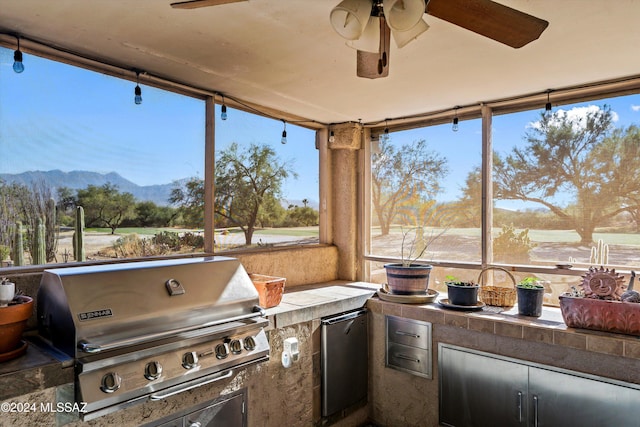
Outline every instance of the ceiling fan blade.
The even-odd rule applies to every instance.
[[[547,21],[495,2],[490,0],[428,0],[426,11],[429,15],[439,18],[514,48],[519,48],[539,38],[548,25]]]
[[[233,3],[244,1],[249,1],[247,0],[188,0],[174,3],[170,3],[172,8],[181,9],[194,9],[204,7],[215,6],[224,4]]]
[[[389,72],[389,59],[391,32],[383,16],[379,19],[380,25],[380,39],[379,50],[375,53],[357,50],[357,76],[367,78],[374,79],[388,76]]]

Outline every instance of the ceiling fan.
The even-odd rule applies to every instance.
[[[357,50],[357,76],[374,79],[388,76],[390,41],[392,36],[400,49],[426,31],[429,27],[423,19],[424,13],[438,18],[514,48],[519,48],[539,38],[548,25],[547,21],[490,0],[343,0],[331,11],[330,18],[332,26],[343,38],[347,39],[347,44]],[[240,2],[248,0],[188,0],[172,3],[171,7],[181,9],[191,9]]]
[[[374,79],[388,76],[390,40],[393,36],[398,48],[402,48],[429,28],[423,17],[424,13],[441,19],[514,48],[519,48],[539,38],[548,25],[547,21],[541,19],[490,0],[343,0],[331,11],[330,20],[335,31],[347,40],[347,45],[357,49],[357,76]]]

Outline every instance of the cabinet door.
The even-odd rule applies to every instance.
[[[186,426],[209,427],[223,426],[226,427],[241,427],[245,426],[243,406],[244,395],[237,395],[229,399],[218,402],[201,410],[189,414],[184,417]]]
[[[529,385],[530,425],[538,427],[565,426],[595,427],[612,426],[640,426],[640,418],[636,407],[640,401],[640,390],[617,384],[534,367],[531,367]]]
[[[439,356],[440,409],[439,414],[441,423],[448,426],[462,427],[472,426],[503,427],[527,425],[527,410],[526,406],[528,379],[528,366],[471,353],[462,350],[441,346]]]

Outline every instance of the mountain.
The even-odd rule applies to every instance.
[[[55,195],[58,188],[63,187],[71,188],[72,190],[83,189],[90,185],[99,186],[109,183],[116,186],[120,192],[129,192],[139,201],[151,201],[160,206],[166,206],[172,190],[174,186],[173,184],[166,184],[143,186],[138,185],[124,178],[117,173],[113,172],[102,174],[96,172],[84,171],[77,171],[65,172],[58,170],[52,170],[48,171],[29,171],[17,174],[0,174],[0,179],[8,183],[15,183],[30,186],[34,183],[43,182],[47,183],[52,189],[52,193]]]

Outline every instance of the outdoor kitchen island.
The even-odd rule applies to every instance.
[[[267,329],[271,347],[271,360],[238,371],[233,377],[186,392],[163,401],[143,403],[84,423],[65,413],[45,412],[6,412],[0,415],[0,425],[14,426],[67,424],[71,426],[92,425],[112,425],[131,426],[144,425],[223,395],[230,395],[243,390],[247,392],[248,426],[302,426],[321,425],[320,400],[320,318],[365,306],[369,309],[369,388],[368,405],[358,405],[342,414],[344,418],[335,422],[339,426],[357,426],[369,420],[383,426],[438,426],[439,383],[438,348],[441,344],[454,346],[558,368],[640,385],[640,344],[636,337],[588,331],[568,329],[563,323],[558,309],[546,307],[540,319],[519,317],[516,310],[497,313],[489,311],[463,312],[444,309],[437,304],[416,305],[400,304],[380,300],[375,295],[378,285],[359,282],[336,281],[328,283],[295,287],[286,292],[280,305],[266,311],[270,325]],[[34,346],[30,346],[28,354],[20,359],[0,364],[0,391],[14,393],[10,396],[2,395],[2,403],[55,403],[63,399],[72,400],[73,367],[44,355]],[[431,323],[432,379],[385,367],[385,315]],[[298,338],[300,357],[288,370],[283,367],[281,361],[284,340],[291,337]],[[36,365],[21,367],[36,358]]]

